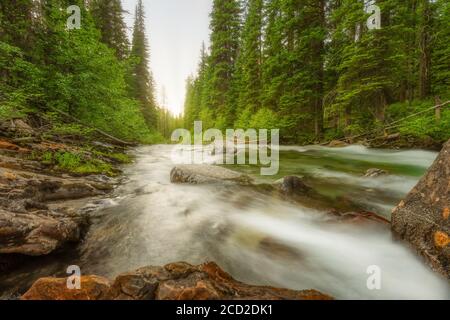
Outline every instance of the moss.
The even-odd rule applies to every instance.
[[[95,150],[91,150],[90,152],[95,153],[93,154],[107,158],[108,158],[122,164],[128,164],[132,163],[133,159],[131,156],[124,153],[112,153],[99,151]]]
[[[33,160],[37,160],[46,165],[51,165],[55,167],[55,169],[71,173],[84,175],[91,174],[105,174],[111,176],[115,176],[117,172],[112,165],[98,159],[85,158],[87,157],[81,153],[67,152],[54,152],[46,151],[39,155],[34,152],[31,157]]]

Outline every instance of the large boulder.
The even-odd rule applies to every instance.
[[[450,222],[449,218],[450,204],[450,140],[445,145],[438,157],[427,173],[416,186],[408,195],[394,210],[392,216],[392,230],[399,237],[409,242],[417,251],[421,255],[426,259],[433,269],[450,278],[450,242],[449,238],[450,230]]]
[[[68,244],[80,241],[89,223],[87,215],[82,213],[80,209],[85,203],[81,200],[77,208],[75,203],[68,206],[66,201],[101,195],[105,195],[105,188],[98,182],[85,178],[74,178],[70,177],[62,178],[39,174],[27,171],[5,168],[0,165],[0,261],[2,272],[12,268],[16,259],[11,258],[19,256],[29,256],[33,257],[47,255]]]
[[[172,169],[170,175],[171,183],[203,184],[212,183],[225,183],[223,182],[245,185],[251,184],[252,180],[249,176],[218,166],[208,165],[179,165]]]
[[[163,267],[145,267],[132,272],[126,273],[118,276],[110,287],[106,280],[90,277],[83,277],[81,283],[81,289],[67,289],[66,279],[59,279],[45,278],[37,281],[28,292],[21,297],[25,300],[38,300],[42,299],[51,300],[75,299],[80,300],[92,299],[105,300],[243,300],[247,299],[268,300],[331,300],[331,297],[314,290],[299,291],[262,286],[253,286],[242,283],[235,280],[214,263],[208,263],[196,266],[181,262],[167,265]]]

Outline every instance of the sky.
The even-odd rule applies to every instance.
[[[150,54],[151,68],[156,85],[158,101],[162,104],[162,87],[166,93],[166,107],[175,114],[182,114],[186,88],[186,79],[196,72],[199,60],[201,47],[203,40],[208,46],[209,34],[209,15],[212,5],[212,0],[143,0],[146,14],[146,29],[150,47]],[[129,12],[125,17],[131,35],[134,18],[135,7],[138,0],[122,0],[123,9]]]

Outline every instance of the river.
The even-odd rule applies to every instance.
[[[64,276],[67,265],[79,265],[83,274],[96,274],[112,278],[120,273],[148,265],[162,265],[179,260],[197,264],[207,261],[215,261],[235,278],[246,283],[300,289],[316,289],[340,299],[450,299],[450,287],[447,280],[434,273],[404,244],[393,240],[389,228],[381,225],[336,223],[326,212],[274,198],[249,188],[224,185],[176,185],[170,183],[170,172],[174,165],[170,160],[171,146],[144,146],[133,150],[136,160],[134,164],[124,167],[124,182],[111,197],[100,202],[101,206],[91,213],[93,223],[84,241],[70,252],[46,258],[0,278],[3,289],[23,291],[35,279],[48,275]],[[378,213],[389,219],[391,210],[417,182],[436,157],[437,153],[418,150],[402,151],[378,150],[357,146],[335,149],[314,146],[310,147],[281,147],[280,173],[276,176],[260,177],[256,166],[234,166],[233,169],[249,173],[259,182],[272,182],[286,175],[302,176],[309,185],[336,203],[346,198],[360,208]],[[369,290],[367,286],[367,268],[377,266],[381,272],[381,290]],[[387,170],[391,175],[376,178],[363,178],[365,171],[372,167]]]

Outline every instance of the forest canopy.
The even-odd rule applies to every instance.
[[[149,66],[149,52],[144,22],[145,16],[142,0],[137,3],[132,41],[128,40],[127,29],[123,19],[123,11],[120,0],[94,0],[87,2],[80,0],[19,0],[15,1],[1,1],[0,9],[0,118],[5,119],[19,117],[32,112],[51,118],[62,133],[74,131],[86,135],[85,127],[80,127],[62,118],[60,112],[64,112],[86,124],[113,134],[119,138],[148,143],[162,141],[159,125],[159,119],[163,114],[167,120],[166,111],[159,108],[156,101],[154,84]],[[71,9],[74,5],[80,7],[80,26],[76,28],[69,28],[72,15],[77,13]]]
[[[188,79],[185,112],[185,127],[190,128],[195,120],[203,120],[205,126],[223,129],[232,127],[247,128],[280,128],[284,143],[309,143],[356,135],[385,126],[409,115],[421,113],[395,128],[403,134],[421,139],[428,138],[443,142],[450,138],[450,113],[446,107],[437,120],[432,112],[421,112],[450,98],[450,53],[449,40],[450,2],[443,0],[382,0],[374,1],[352,0],[248,0],[243,2],[236,0],[214,0],[210,27],[211,31],[210,48],[203,47],[197,74]],[[380,28],[369,29],[367,22],[373,13],[369,10],[372,3],[380,9]]]

